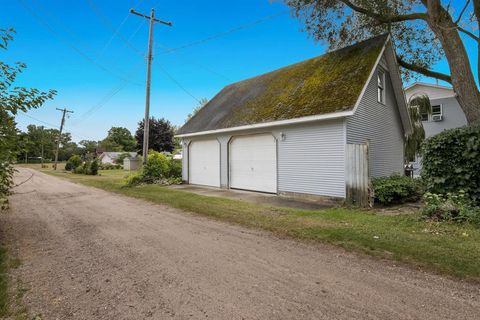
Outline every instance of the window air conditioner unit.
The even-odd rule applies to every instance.
[[[432,121],[438,122],[436,121],[441,121],[443,120],[443,116],[441,115],[432,115]]]

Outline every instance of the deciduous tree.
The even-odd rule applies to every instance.
[[[173,139],[174,135],[174,128],[171,123],[167,120],[163,119],[156,119],[151,116],[149,124],[149,149],[161,152],[164,151],[171,152],[174,150],[175,146]],[[143,147],[144,127],[144,119],[138,123],[138,128],[135,136],[137,143],[137,149],[141,151]]]
[[[25,70],[26,64],[19,62],[12,66],[0,61],[0,162],[0,207],[6,206],[6,198],[13,183],[13,174],[14,170],[12,164],[16,156],[17,149],[18,133],[14,117],[20,111],[26,112],[30,109],[40,107],[48,100],[53,98],[56,93],[54,90],[42,91],[32,88],[27,88],[15,86],[17,76]],[[9,43],[13,38],[14,29],[0,29],[0,49],[6,50]]]
[[[480,25],[480,0],[443,1],[437,0],[384,0],[380,1],[362,0],[285,0],[288,5],[292,7],[295,15],[303,21],[307,31],[319,40],[326,41],[332,49],[350,44],[374,35],[390,32],[397,54],[398,61],[403,70],[406,79],[418,74],[439,79],[451,83],[457,95],[461,106],[470,124],[480,123],[480,95],[466,48],[466,42],[473,43],[480,51],[480,39],[478,33]],[[444,57],[448,63],[451,74],[446,74],[432,70],[432,66]]]
[[[136,143],[135,139],[127,128],[119,127],[112,127],[108,132],[107,136],[104,140],[100,142],[101,147],[107,151],[135,151]]]

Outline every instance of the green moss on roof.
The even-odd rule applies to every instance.
[[[311,59],[256,77],[239,82],[226,87],[180,130],[180,133],[186,133],[204,131],[272,121],[283,120],[349,110],[353,108],[362,90],[386,40],[384,35]]]

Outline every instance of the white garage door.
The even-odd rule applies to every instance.
[[[220,187],[220,147],[219,142],[215,139],[212,140],[204,140],[191,142],[189,148],[189,183],[194,184]]]
[[[230,144],[230,187],[234,188],[273,193],[277,193],[277,185],[276,142],[274,138],[271,134],[263,134],[259,135],[243,136],[233,138]]]

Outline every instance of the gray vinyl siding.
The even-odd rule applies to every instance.
[[[430,99],[431,105],[442,105],[443,119],[444,120],[436,122],[430,121],[426,121],[422,122],[425,132],[427,138],[435,135],[447,129],[456,128],[461,127],[467,125],[467,121],[465,115],[458,102],[456,97],[448,97],[450,98],[436,99]]]
[[[324,121],[311,125],[296,126],[283,129],[285,140],[279,139],[278,144],[278,191],[336,197],[345,197],[345,140],[344,121],[341,119],[332,121]]]
[[[216,138],[220,143],[220,183],[222,188],[229,188],[229,167],[228,144],[232,137],[244,135],[271,133],[277,139],[277,185],[279,193],[284,192],[335,197],[345,197],[345,128],[343,119],[323,121],[310,124],[300,124],[268,129],[246,130],[227,134],[211,135],[209,139]],[[187,180],[185,175],[188,174],[188,161],[184,159],[183,164],[184,180]],[[192,141],[199,139],[205,139],[206,137],[195,137]],[[281,138],[283,132],[285,139]]]
[[[404,160],[404,135],[401,120],[392,85],[389,73],[385,70],[385,90],[386,100],[385,104],[379,103],[377,97],[377,78],[375,73],[368,85],[365,93],[360,102],[355,114],[347,119],[347,143],[353,143],[360,144],[369,141],[369,165],[371,176],[375,177],[386,176],[396,173],[402,173]]]

